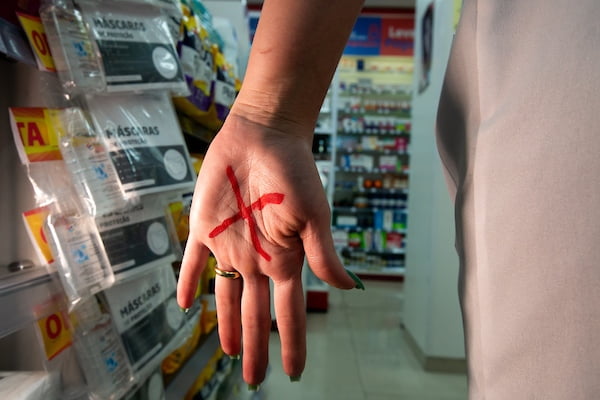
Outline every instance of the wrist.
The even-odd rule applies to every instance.
[[[242,89],[234,104],[228,117],[228,121],[232,119],[242,120],[262,128],[265,133],[273,134],[292,135],[303,139],[312,145],[312,141],[320,107],[320,103],[317,109],[313,111],[309,105],[302,105],[298,104],[291,99],[287,100],[284,98],[292,95],[287,95],[272,94],[262,90]]]

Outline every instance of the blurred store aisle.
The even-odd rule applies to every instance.
[[[270,342],[270,372],[260,391],[261,398],[268,400],[465,400],[467,396],[466,376],[462,374],[429,373],[424,371],[406,341],[400,327],[403,305],[403,283],[366,281],[367,291],[348,291],[330,290],[330,307],[327,314],[308,314],[308,355],[307,366],[300,383],[291,383],[282,371],[278,335],[273,332]]]

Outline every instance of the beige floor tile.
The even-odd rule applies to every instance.
[[[401,327],[403,300],[402,283],[366,281],[367,290],[341,291],[332,288],[329,294],[329,312],[321,314],[309,314],[307,321],[307,366],[300,383],[290,383],[281,368],[279,341],[277,333],[272,334],[270,342],[270,373],[261,390],[263,400],[269,400],[465,400],[467,396],[466,376],[462,375],[429,373],[425,372],[406,342]]]

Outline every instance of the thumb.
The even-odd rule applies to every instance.
[[[318,278],[332,286],[342,289],[346,289],[359,288],[364,290],[364,285],[360,279],[352,272],[345,269],[336,252],[334,246],[330,226],[326,223],[321,223],[316,226],[308,226],[303,233],[302,238],[304,249],[308,263],[311,269]]]

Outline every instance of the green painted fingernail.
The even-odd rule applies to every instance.
[[[356,284],[355,288],[358,289],[365,290],[365,287],[363,283],[359,277],[353,272],[347,269],[346,270],[346,271],[350,277],[354,280]]]
[[[299,376],[290,376],[289,378],[291,383],[292,382],[300,382],[301,378],[301,375],[297,375]]]
[[[248,390],[250,391],[257,392],[259,390],[260,386],[261,385],[256,385],[248,384]]]
[[[236,354],[234,355],[228,355],[231,360],[240,360],[241,356],[240,358],[240,354]]]

